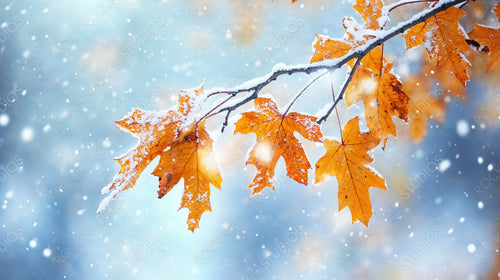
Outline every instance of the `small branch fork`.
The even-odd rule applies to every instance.
[[[326,120],[343,97],[346,90],[353,77],[353,76],[363,57],[368,54],[371,50],[399,34],[401,34],[410,28],[425,21],[438,13],[456,5],[468,2],[470,0],[446,0],[438,2],[433,0],[425,1],[412,1],[404,0],[388,7],[386,14],[392,10],[403,5],[424,2],[431,2],[436,3],[428,9],[415,15],[409,20],[402,22],[386,31],[380,30],[377,37],[369,40],[363,45],[356,48],[340,58],[322,61],[310,64],[290,66],[276,66],[272,72],[260,78],[247,82],[240,86],[230,89],[215,88],[207,91],[208,98],[222,94],[230,95],[198,120],[199,121],[224,112],[226,113],[222,129],[222,132],[228,124],[228,120],[231,112],[250,101],[257,98],[262,89],[279,77],[286,74],[291,75],[297,73],[311,74],[320,70],[327,70],[332,71],[337,69],[354,59],[356,60],[347,79],[344,83],[340,93],[326,114],[319,119],[318,124]],[[230,100],[242,93],[251,93],[252,93],[235,104],[220,108]],[[303,92],[302,90],[296,97],[295,101]],[[287,109],[287,112],[293,104],[293,101]]]
[[[338,97],[335,99],[333,104],[329,109],[325,115],[320,118],[316,123],[320,124],[327,119],[332,112],[335,107],[336,109],[337,104],[342,100],[345,93],[352,79],[357,68],[360,64],[362,58],[358,58],[355,62],[349,75],[345,82]]]

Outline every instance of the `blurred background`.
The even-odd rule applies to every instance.
[[[385,150],[378,148],[370,154],[376,159],[372,165],[387,181],[388,191],[370,189],[374,213],[368,228],[359,223],[352,224],[349,209],[338,211],[337,184],[334,178],[320,185],[303,186],[286,177],[284,162],[280,161],[276,171],[276,191],[268,189],[253,198],[247,187],[256,172],[253,166],[244,167],[246,153],[254,142],[255,135],[233,135],[231,125],[217,139],[215,150],[224,181],[220,191],[212,188],[212,212],[203,214],[199,228],[193,233],[186,228],[187,210],[178,211],[183,190],[180,184],[161,200],[157,198],[158,179],[151,174],[154,163],[145,171],[133,189],[120,193],[103,214],[97,215],[96,210],[102,198],[100,190],[111,181],[119,166],[113,159],[135,146],[136,139],[118,129],[114,122],[136,107],[148,110],[166,110],[175,105],[179,90],[195,87],[204,82],[205,88],[234,86],[269,72],[276,63],[294,64],[309,63],[315,33],[338,37],[343,35],[341,20],[345,16],[357,16],[350,1],[300,0],[293,5],[286,0],[224,1],[192,0],[42,1],[1,1],[0,8],[0,279],[495,279],[499,277],[499,234],[500,122],[499,71],[484,73],[484,62],[467,86],[468,100],[450,99],[444,125],[431,121],[427,137],[419,144],[412,143],[407,137],[407,125],[397,120],[399,139],[390,139]],[[331,84],[338,88],[344,79],[346,69],[341,69],[318,80],[293,109],[315,114],[329,101]],[[282,107],[312,78],[300,74],[279,79],[262,92],[272,94]],[[421,49],[405,52],[403,40],[394,38],[388,47],[388,60],[397,61],[396,72],[403,77],[413,71],[419,60]],[[474,12],[484,23],[498,27],[497,19],[490,11],[492,3],[483,2]],[[311,162],[315,162],[324,152],[322,147],[303,141]],[[347,109],[343,104],[340,109],[342,123],[363,111],[360,105]],[[337,121],[332,117],[322,128],[325,135],[338,138]],[[207,126],[217,135],[224,118],[214,117]]]

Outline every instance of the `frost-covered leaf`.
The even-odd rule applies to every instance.
[[[185,208],[189,210],[188,222],[188,229],[192,231],[199,227],[199,222],[202,215],[205,211],[211,211],[210,194],[210,184],[217,188],[221,188],[222,179],[219,170],[212,148],[213,144],[209,135],[204,126],[204,122],[197,124],[183,130],[177,139],[170,145],[170,149],[162,152],[159,164],[153,172],[154,175],[159,177],[159,186],[158,197],[161,198],[173,188],[178,183],[181,178],[184,178],[184,191],[182,199],[181,208]]]
[[[353,7],[361,16],[365,22],[365,28],[376,30],[380,28],[380,24],[379,21],[382,15],[383,4],[381,0],[357,0],[355,5]]]
[[[487,63],[487,72],[492,68],[492,66],[500,62],[500,28],[495,28],[474,24],[474,28],[469,34],[470,37],[484,46],[488,46],[489,55]],[[500,3],[498,3],[494,9],[497,16],[498,21],[500,22]]]
[[[254,102],[256,111],[244,112],[241,117],[236,123],[235,133],[240,133],[244,134],[255,133],[257,138],[257,143],[253,146],[246,164],[253,164],[257,169],[257,174],[249,186],[252,190],[254,194],[259,192],[266,187],[274,188],[273,180],[276,164],[280,157],[284,157],[288,176],[301,184],[308,185],[308,171],[311,167],[306,155],[298,139],[294,136],[294,132],[297,132],[310,141],[321,142],[322,134],[320,130],[320,126],[316,123],[316,117],[293,112],[283,115],[279,111],[275,102],[268,98],[257,98]]]
[[[358,102],[363,101],[365,116],[368,128],[375,136],[386,141],[388,135],[396,136],[397,134],[395,125],[392,118],[394,116],[406,121],[408,116],[408,96],[403,92],[401,82],[391,71],[393,67],[393,63],[387,63],[382,57],[381,47],[377,47],[361,60],[361,65],[357,70],[346,93],[346,104],[350,106]]]
[[[453,73],[460,83],[464,86],[469,79],[467,72],[467,68],[472,67],[464,55],[465,52],[470,50],[469,46],[466,42],[466,35],[459,23],[459,19],[467,15],[464,11],[455,7],[450,8],[437,14],[426,21],[411,28],[403,35],[405,37],[407,49],[418,46],[424,43],[427,51],[431,59],[437,59],[437,66],[442,71]]]
[[[220,189],[221,181],[219,171],[212,152],[212,141],[204,127],[204,122],[197,123],[196,118],[206,97],[201,86],[200,88],[180,92],[178,100],[178,107],[166,112],[149,112],[136,109],[122,120],[117,122],[120,127],[139,139],[137,146],[122,156],[116,159],[120,165],[120,170],[111,183],[102,190],[103,193],[109,193],[99,206],[98,212],[103,211],[108,204],[119,192],[132,188],[141,174],[151,161],[161,155],[159,166],[155,169],[154,174],[160,177],[160,184],[158,194],[160,199],[177,184],[180,178],[184,177],[185,187],[181,207],[189,209],[188,228],[193,231],[198,227],[201,216],[204,212],[211,209],[209,183]]]
[[[135,184],[140,175],[152,160],[158,156],[162,151],[168,147],[175,137],[175,133],[181,125],[181,115],[174,111],[160,112],[150,112],[136,109],[123,119],[116,122],[122,129],[128,131],[135,137],[139,139],[139,143],[125,154],[115,159],[120,165],[120,170],[114,177],[112,183],[101,190],[103,194],[109,193],[107,197],[103,199],[98,209],[99,213],[103,211],[111,200],[120,192],[132,188]]]

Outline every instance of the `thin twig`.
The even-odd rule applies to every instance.
[[[342,131],[342,127],[339,112],[338,114],[338,109],[339,108],[335,107],[335,111],[337,116],[339,131],[342,145],[344,143]],[[330,76],[331,84],[331,88],[333,101],[336,101],[335,94],[333,86],[333,82]]]
[[[362,58],[358,58],[354,64],[348,77],[344,83],[344,84],[339,95],[335,100],[333,104],[329,109],[327,113],[318,120],[317,123],[320,124],[327,119],[332,112],[333,110],[343,97],[353,77],[356,70],[360,63]]]
[[[215,113],[213,114],[217,114],[222,112],[227,111],[224,122],[221,129],[221,133],[224,132],[225,127],[228,125],[228,121],[230,113],[236,109],[249,101],[254,99],[257,98],[258,94],[258,92],[256,89],[251,95],[247,97],[243,100],[231,106],[221,109]]]
[[[295,97],[292,101],[288,106],[286,110],[283,114],[284,115],[286,115],[292,106],[303,93],[317,80],[330,71],[324,71],[324,72],[318,75],[309,81]]]
[[[402,6],[410,4],[422,3],[437,2],[439,1],[437,0],[416,0],[414,1],[409,1],[405,2],[397,3],[389,8],[388,10],[388,14],[389,13],[395,9]]]
[[[212,116],[217,114],[219,112],[214,113],[214,111],[218,109],[218,108],[226,103],[226,102],[235,97],[235,95],[231,95],[213,108],[209,111],[197,121],[197,124],[203,120],[208,118]]]

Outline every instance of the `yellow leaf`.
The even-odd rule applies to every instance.
[[[257,142],[252,149],[249,157],[246,163],[254,165],[257,169],[257,173],[249,187],[253,190],[253,194],[260,192],[266,187],[274,188],[273,180],[276,164],[280,157],[284,157],[288,177],[304,185],[308,185],[308,171],[311,167],[306,155],[298,139],[294,136],[294,132],[297,132],[310,141],[321,142],[322,134],[318,125],[315,117],[293,112],[282,116],[275,102],[268,98],[257,98],[254,102],[256,111],[242,113],[242,116],[236,123],[235,133],[255,133],[257,138]]]
[[[428,19],[425,23],[421,23],[409,29],[403,36],[405,37],[407,49],[415,47],[422,44],[423,42],[427,42],[426,49],[431,59],[437,58],[437,67],[447,72],[453,73],[460,83],[464,86],[469,79],[467,72],[467,68],[471,66],[465,57],[463,53],[470,50],[469,45],[465,42],[466,38],[458,20],[466,15],[464,11],[455,7],[451,7],[443,11]]]
[[[360,133],[359,124],[359,117],[356,117],[347,122],[341,134],[341,142],[325,139],[324,144],[327,152],[320,158],[316,164],[315,177],[315,183],[319,183],[323,182],[330,176],[336,176],[339,187],[338,195],[339,205],[339,211],[348,206],[351,212],[353,223],[358,220],[367,226],[370,218],[373,213],[369,195],[369,188],[374,187],[382,189],[386,189],[385,184],[385,180],[379,177],[376,173],[366,166],[374,160],[366,153],[372,149],[379,145],[380,139],[372,134],[372,132],[364,133]]]
[[[153,175],[160,177],[160,184],[158,193],[158,197],[161,198],[177,184],[181,178],[184,178],[184,191],[182,199],[181,208],[185,208],[189,210],[188,221],[188,229],[192,231],[199,227],[199,222],[202,215],[205,211],[211,211],[210,194],[210,184],[217,188],[221,188],[222,179],[218,167],[217,163],[213,154],[212,141],[204,127],[204,121],[199,124],[194,125],[182,133],[177,141],[171,145],[170,149],[162,152],[159,164],[153,172]]]

